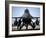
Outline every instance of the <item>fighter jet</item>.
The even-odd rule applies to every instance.
[[[35,24],[36,22],[36,25],[40,25],[39,24],[38,18],[41,18],[39,17],[33,17],[30,13],[28,9],[25,9],[24,14],[20,17],[11,17],[13,18],[17,19],[15,18],[21,18],[20,21],[21,21],[22,18],[23,24],[23,25],[20,26],[20,30],[25,24],[27,30],[28,28],[28,24],[30,24],[33,28],[34,30],[35,26]],[[36,21],[35,23],[33,22],[32,19],[36,19]],[[22,22],[20,22],[19,26],[21,23]],[[32,22],[32,25],[31,23]]]

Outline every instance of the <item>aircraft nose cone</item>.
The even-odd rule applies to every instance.
[[[22,17],[29,18],[33,17],[31,16],[28,9],[25,9],[24,13]]]
[[[27,9],[26,8],[25,13],[29,13],[29,10]]]

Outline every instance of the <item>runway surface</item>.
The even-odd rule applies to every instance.
[[[28,29],[26,30],[40,30],[40,25],[36,25],[35,29],[32,28],[32,26],[28,25]],[[12,31],[18,31],[20,30],[17,30],[17,26],[13,26],[12,29]],[[20,31],[25,31],[26,29],[26,27],[24,25]]]

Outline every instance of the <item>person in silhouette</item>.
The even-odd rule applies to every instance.
[[[19,28],[21,24],[21,17],[18,22],[17,29],[21,29]]]
[[[27,22],[26,20],[27,24],[26,22],[28,28],[28,25],[32,26],[32,25],[31,21],[32,22],[31,18],[27,18]]]
[[[15,18],[14,25],[14,26],[18,26],[17,25],[18,21],[17,23],[17,18]]]
[[[37,17],[36,21],[36,25],[39,25],[39,21]]]
[[[32,21],[30,17],[28,20],[28,24],[32,25],[31,24]]]
[[[25,25],[26,23],[25,27],[26,25],[26,31],[28,28],[28,18],[25,19]]]
[[[22,22],[23,22],[22,26],[20,26],[20,31],[21,29],[25,24],[25,18],[22,18]]]
[[[23,27],[25,24],[26,28],[26,31],[28,29],[29,19],[30,18],[26,18],[24,19],[23,20],[23,24],[24,22]]]

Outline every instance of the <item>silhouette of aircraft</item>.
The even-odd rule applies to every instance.
[[[35,17],[31,16],[28,9],[25,9],[24,14],[20,17],[11,17],[14,19],[19,19],[17,18],[29,20],[30,19],[35,19],[37,20],[37,25],[38,23],[38,19],[41,17]],[[34,22],[32,26],[34,30],[35,27],[35,23]],[[27,22],[28,22],[27,20],[26,25],[27,23],[26,29],[29,29],[27,28],[28,26]],[[30,18],[28,19],[25,18]],[[24,26],[23,24],[22,27]],[[20,25],[20,24],[19,23],[19,25]],[[16,26],[17,26],[17,25],[16,24]]]

